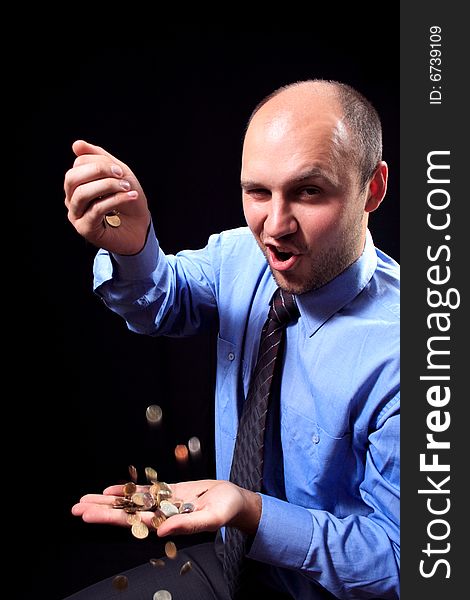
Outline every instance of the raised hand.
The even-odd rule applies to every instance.
[[[93,245],[106,249],[114,253],[130,255],[139,252],[144,246],[150,220],[150,215],[146,197],[137,179],[129,167],[102,148],[82,140],[78,140],[71,146],[76,157],[72,168],[66,173],[64,182],[65,200],[69,220],[78,232]],[[112,216],[107,223],[106,215]]]

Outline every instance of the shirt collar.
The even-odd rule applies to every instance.
[[[310,337],[334,314],[350,302],[361,292],[371,279],[377,267],[377,257],[371,234],[367,229],[365,246],[361,256],[345,270],[327,284],[318,289],[296,296],[297,304],[307,332]]]

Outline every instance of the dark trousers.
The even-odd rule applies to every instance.
[[[154,566],[149,563],[118,574],[127,577],[127,588],[123,590],[115,589],[113,584],[114,576],[103,580],[69,596],[65,600],[152,600],[156,591],[164,589],[171,593],[172,600],[229,600],[228,592],[223,573],[223,543],[218,535],[216,541],[192,546],[179,550],[175,559],[163,558],[164,566]],[[274,600],[289,600],[290,596],[277,592],[259,581],[254,581],[251,590],[246,595],[246,600],[264,597]],[[180,573],[181,568],[187,561],[191,561],[191,569],[184,573]]]

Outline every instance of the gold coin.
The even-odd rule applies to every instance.
[[[158,480],[158,475],[156,470],[151,467],[146,467],[145,470],[145,474],[148,482],[151,483],[156,483]]]
[[[160,481],[158,483],[161,491],[169,492],[170,496],[172,493],[172,491],[170,487],[166,482]]]
[[[168,500],[168,499],[172,497],[172,495],[171,491],[163,490],[161,488],[157,494],[157,501],[158,505],[160,505],[162,501]]]
[[[105,215],[105,220],[108,225],[113,228],[118,228],[121,224],[121,220],[118,214],[111,213]]]
[[[123,495],[126,497],[131,497],[136,491],[137,487],[135,483],[133,482],[127,482],[123,487]]]
[[[149,493],[157,500],[158,492],[160,491],[160,487],[158,483],[159,482],[156,482],[151,485],[149,489]]]
[[[133,524],[131,528],[132,533],[135,537],[139,539],[143,539],[147,537],[149,533],[149,531],[147,525],[143,522],[140,522]]]
[[[113,507],[116,508],[122,508],[128,505],[128,500],[125,498],[118,497],[114,499],[113,503]]]
[[[136,467],[130,464],[128,468],[131,479],[134,483],[137,483],[137,480],[138,476]]]
[[[176,558],[177,554],[177,550],[176,546],[174,542],[168,541],[165,545],[165,553],[168,558],[172,559]]]
[[[183,444],[180,444],[175,447],[175,451],[174,451],[177,461],[181,463],[187,462],[189,454],[189,452],[187,446]]]
[[[113,578],[112,583],[113,587],[118,590],[121,591],[127,589],[128,585],[128,580],[126,576],[122,575],[118,575]]]
[[[191,561],[186,561],[182,566],[180,570],[180,575],[183,575],[190,571],[192,569],[192,565]]]
[[[142,492],[135,492],[132,496],[131,498],[132,502],[138,506],[144,506],[145,502],[144,497],[144,493]]]
[[[152,527],[153,526],[156,530],[166,519],[166,517],[158,508],[151,520]]]
[[[137,492],[132,495],[132,502],[141,507],[145,510],[151,509],[155,504],[155,500],[152,494],[148,492]]]
[[[139,512],[134,512],[136,513],[129,513],[126,519],[128,524],[131,525],[133,525],[141,521],[141,516]]]
[[[165,562],[161,559],[155,559],[153,558],[149,561],[152,566],[157,567],[161,567],[165,566]]]

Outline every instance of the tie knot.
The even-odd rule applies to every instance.
[[[299,314],[300,314],[293,295],[284,291],[278,287],[272,298],[271,303],[271,308],[269,314],[270,318],[281,324],[286,324],[298,318]]]

